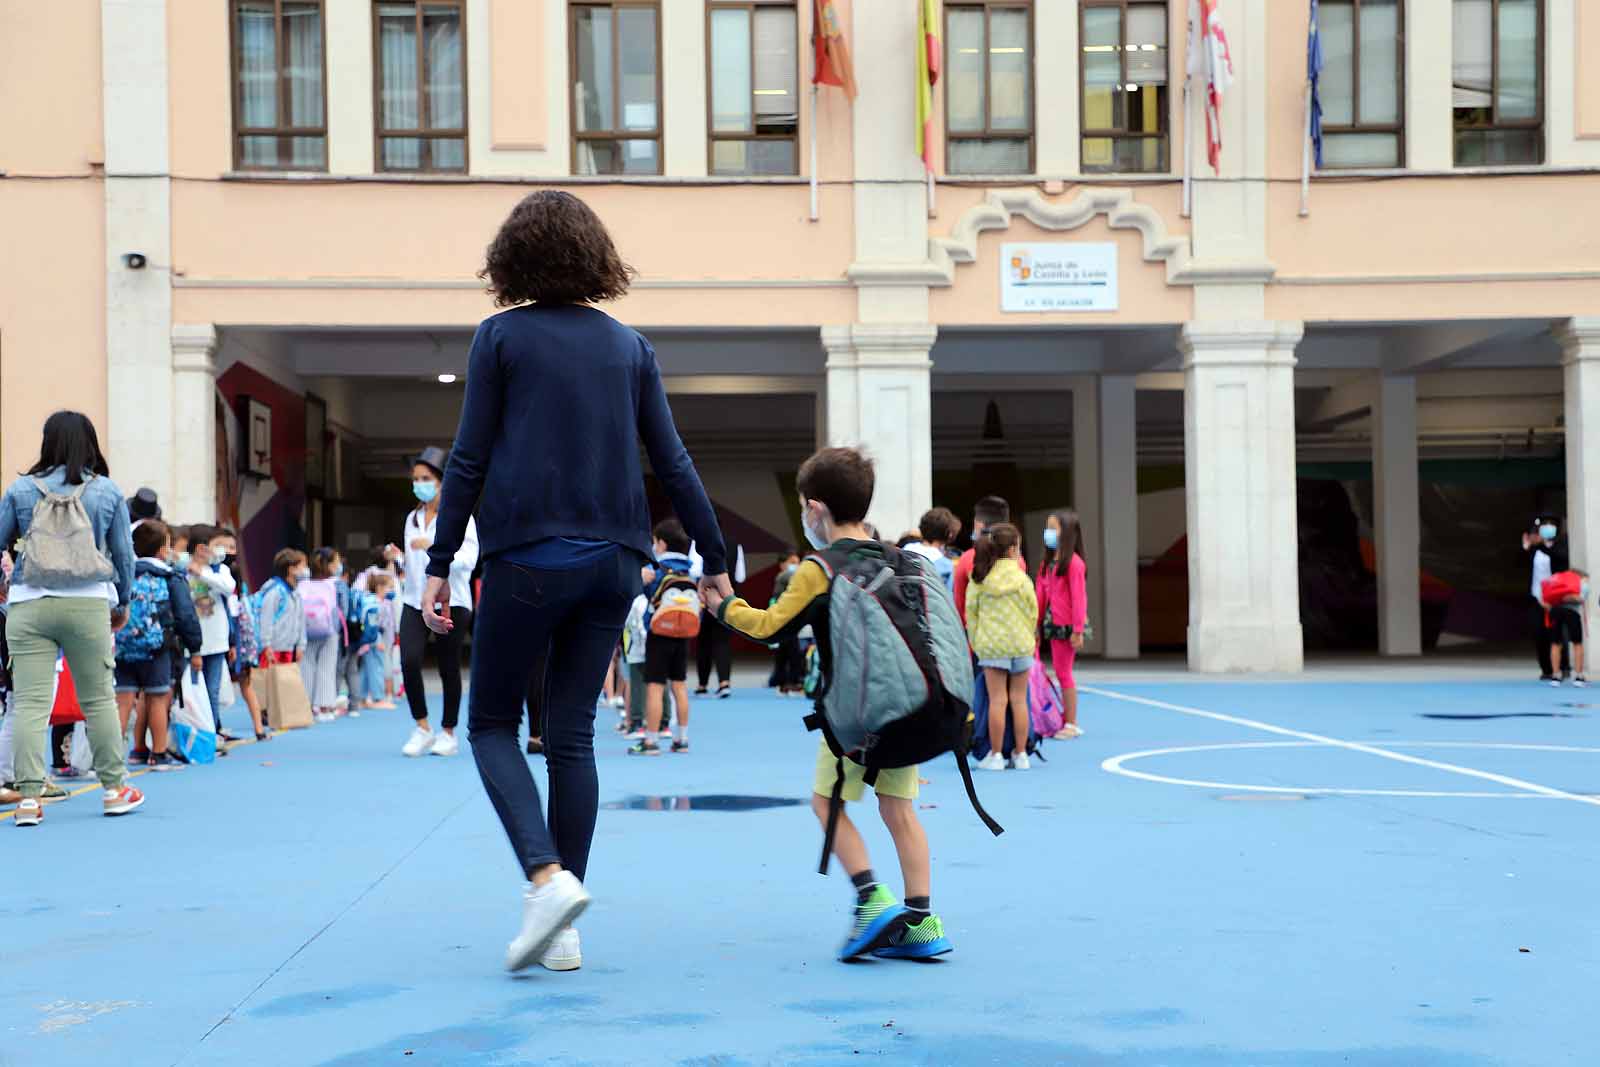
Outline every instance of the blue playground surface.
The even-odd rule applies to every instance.
[[[500,958],[519,921],[521,878],[468,756],[404,760],[405,712],[376,712],[238,748],[216,765],[139,778],[149,803],[128,819],[102,818],[96,791],[48,807],[40,830],[20,832],[0,813],[0,939],[11,983],[0,1005],[0,1064],[488,1067],[501,1065],[1018,1064],[1334,1067],[1596,1064],[1600,1019],[1591,1002],[1599,969],[1600,694],[1517,682],[1213,682],[1097,683],[1084,671],[1080,741],[1048,743],[1034,771],[979,775],[980,796],[1008,833],[992,839],[967,805],[951,757],[926,766],[921,809],[934,849],[934,898],[957,950],[937,963],[835,962],[851,899],[845,878],[814,873],[821,834],[807,806],[749,798],[806,801],[816,742],[799,724],[803,704],[756,691],[693,704],[692,755],[630,759],[604,716],[598,725],[603,804],[589,881],[596,902],[581,923],[585,968],[506,976]],[[857,806],[880,875],[900,891],[893,849],[874,812]]]

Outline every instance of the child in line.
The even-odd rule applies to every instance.
[[[1038,648],[1034,637],[1040,610],[1033,584],[1021,566],[1020,531],[1008,522],[994,524],[977,544],[971,583],[967,592],[966,617],[969,638],[983,672],[989,699],[987,723],[990,751],[977,765],[982,770],[1003,770],[1006,764],[1002,752],[1008,704],[1014,739],[1012,769],[1030,770],[1027,748],[1029,729],[1027,682]]]
[[[678,519],[666,519],[654,528],[654,550],[656,558],[656,575],[647,592],[649,607],[646,620],[647,636],[644,674],[646,683],[646,709],[645,736],[627,751],[635,755],[659,755],[661,750],[657,739],[663,734],[663,710],[666,691],[669,684],[678,715],[670,751],[687,754],[689,748],[687,732],[689,717],[687,678],[690,639],[656,634],[650,624],[662,606],[663,596],[670,591],[695,587],[691,577],[690,538]]]
[[[236,583],[236,591],[231,600],[230,611],[233,617],[233,641],[229,653],[232,678],[247,708],[257,741],[267,740],[271,734],[266,722],[265,713],[252,684],[254,670],[259,661],[261,651],[252,614],[247,608],[251,592],[246,581],[237,555],[230,547],[229,556]]]
[[[345,619],[339,608],[338,580],[342,570],[342,562],[337,550],[325,546],[315,550],[310,558],[309,569],[296,588],[302,602],[307,638],[301,663],[303,682],[309,697],[315,722],[326,723],[336,719],[338,653]]]
[[[351,654],[357,665],[357,689],[351,696],[353,704],[364,709],[392,710],[397,705],[385,699],[387,652],[381,621],[381,602],[393,586],[393,580],[387,573],[377,572],[370,576],[365,590],[352,590],[351,595],[356,606],[353,612],[359,621],[360,631]]]
[[[131,532],[136,562],[127,624],[115,634],[115,695],[122,732],[126,734],[130,718],[134,718],[134,748],[128,762],[133,765],[147,764],[159,770],[171,769],[174,761],[168,751],[170,714],[177,657],[187,656],[190,671],[201,670],[202,626],[189,593],[188,581],[168,565],[169,530],[161,520],[145,519]]]
[[[275,555],[273,561],[273,577],[262,587],[260,604],[258,640],[263,665],[294,663],[299,662],[306,645],[306,620],[298,585],[310,576],[306,557],[303,552],[292,548],[283,548]]]
[[[233,573],[226,565],[227,558],[234,548],[234,539],[227,530],[209,526],[193,526],[189,532],[190,553],[189,582],[204,638],[201,653],[205,689],[211,705],[218,742],[225,742],[237,739],[224,730],[219,696],[223,672],[227,669],[231,624],[230,605],[237,588]]]
[[[649,636],[646,620],[649,612],[649,598],[641,594],[634,601],[624,627],[622,640],[624,661],[626,667],[628,702],[625,716],[617,728],[631,740],[643,740],[645,736],[647,685],[645,678],[646,653]],[[672,699],[670,690],[664,693],[664,715],[671,716],[673,709],[670,703]],[[647,586],[654,581],[654,569],[645,568],[645,582]]]
[[[1588,575],[1586,571],[1574,570],[1569,573],[1579,578],[1579,593],[1562,597],[1559,601],[1546,604],[1552,637],[1551,664],[1559,664],[1564,644],[1570,648],[1570,660],[1574,672],[1573,685],[1579,688],[1586,688],[1584,653],[1584,633],[1586,621],[1586,597],[1588,589]],[[1550,686],[1560,688],[1560,678],[1551,678]],[[1557,576],[1553,576],[1549,584],[1553,584]]]
[[[874,785],[880,816],[894,840],[904,880],[904,905],[875,877],[865,840],[847,813],[840,811],[832,852],[851,879],[856,895],[852,924],[839,958],[846,960],[870,953],[888,958],[927,958],[952,951],[939,917],[931,911],[931,861],[927,836],[914,810],[919,788],[918,766],[880,770]],[[806,537],[816,549],[887,556],[863,522],[871,502],[875,479],[873,463],[856,449],[830,448],[813,455],[801,468],[797,479]],[[721,599],[713,590],[706,600],[725,625],[756,640],[767,641],[814,626],[824,685],[832,664],[828,622],[830,579],[821,564],[811,558],[801,564],[779,601],[764,612],[736,597]],[[819,743],[814,775],[812,809],[826,830],[837,773],[836,760],[825,741]],[[863,799],[865,767],[847,758],[842,796],[848,803]]]
[[[1046,551],[1037,580],[1040,635],[1050,653],[1050,662],[1062,691],[1064,724],[1055,739],[1069,739],[1082,736],[1077,721],[1077,695],[1073,670],[1076,652],[1082,649],[1087,621],[1086,580],[1082,529],[1076,512],[1068,509],[1049,516],[1043,540]]]
[[[802,694],[805,675],[805,661],[799,637],[795,635],[788,635],[774,645],[774,664],[768,687],[777,689],[780,696],[785,697]],[[796,548],[787,548],[781,560],[769,607],[776,604],[780,600],[799,568],[801,560]]]

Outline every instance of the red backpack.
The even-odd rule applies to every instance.
[[[1581,599],[1583,579],[1577,572],[1569,570],[1555,574],[1541,583],[1541,598],[1546,606],[1555,606],[1571,600]]]

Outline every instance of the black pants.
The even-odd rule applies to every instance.
[[[804,655],[797,637],[791,637],[779,643],[775,652],[773,672],[769,681],[769,687],[789,689],[801,687],[804,681],[805,669]]]
[[[543,707],[549,648],[547,644],[533,651],[533,669],[530,675],[525,697],[529,740],[543,737]]]
[[[638,556],[620,548],[615,554],[574,570],[539,570],[491,558],[485,569],[472,667],[469,738],[481,778],[524,873],[557,861],[584,879],[598,810],[598,783],[594,758],[595,701],[631,603],[641,590]],[[535,667],[529,648],[549,650],[542,698],[544,754],[549,776],[548,824],[542,811],[538,790],[518,740],[527,692]]]
[[[451,606],[450,613],[454,626],[448,635],[437,635],[428,630],[419,609],[406,606],[402,613],[399,629],[403,679],[409,706],[414,719],[420,721],[428,716],[423,676],[424,653],[431,638],[436,643],[438,664],[443,691],[442,727],[453,730],[458,724],[462,690],[461,657],[462,645],[472,620],[472,610],[463,607]]]
[[[1550,677],[1556,674],[1551,659],[1551,650],[1556,641],[1555,631],[1546,622],[1546,611],[1535,598],[1530,597],[1531,613],[1530,618],[1536,655],[1542,677]],[[1570,651],[1563,645],[1558,666],[1561,673],[1570,672]]]
[[[700,689],[707,689],[714,664],[719,683],[731,683],[731,633],[708,611],[702,611],[701,628],[697,642],[697,657],[698,685]]]

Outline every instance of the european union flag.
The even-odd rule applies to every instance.
[[[1316,165],[1320,168],[1323,164],[1322,108],[1320,103],[1319,80],[1323,64],[1323,55],[1320,37],[1318,0],[1310,0],[1310,13],[1307,52],[1307,75],[1310,87],[1310,114],[1309,125]]]

